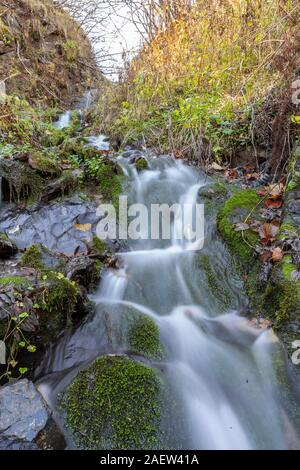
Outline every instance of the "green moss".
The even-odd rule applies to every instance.
[[[4,44],[6,46],[13,44],[14,40],[14,36],[8,27],[3,21],[0,16],[0,39]]]
[[[144,171],[144,170],[148,169],[148,163],[146,159],[144,158],[140,158],[136,161],[135,165],[138,172]]]
[[[39,151],[32,151],[30,157],[30,164],[32,168],[42,173],[53,175],[58,175],[61,173],[61,169],[58,164],[58,163],[54,154],[47,154],[43,152]]]
[[[19,276],[6,276],[0,278],[0,287],[9,285],[16,286],[29,285],[30,283],[25,277]]]
[[[40,320],[42,328],[49,337],[54,337],[64,329],[71,324],[72,316],[75,312],[79,294],[79,289],[76,283],[67,279],[62,273],[59,273],[51,271],[43,275],[44,284],[44,288],[38,300],[41,308]]]
[[[93,237],[93,242],[92,246],[93,252],[94,250],[97,254],[102,255],[107,249],[105,242],[98,237],[96,236]]]
[[[289,233],[298,235],[299,234],[299,230],[297,226],[296,226],[291,222],[285,222],[281,225],[280,229],[279,236],[281,239],[284,239],[289,236]]]
[[[124,177],[121,169],[117,163],[111,160],[100,157],[95,157],[86,162],[86,166],[85,170],[87,179],[91,178],[97,182],[100,190],[103,196],[107,201],[111,201],[117,209],[118,207],[118,199],[120,194],[121,194]]]
[[[36,269],[43,269],[44,265],[42,261],[42,254],[41,252],[36,245],[33,245],[26,249],[26,250],[21,256],[20,262],[21,266],[28,267]]]
[[[256,246],[258,239],[258,235],[249,230],[242,232],[235,231],[234,224],[243,222],[248,215],[259,203],[260,199],[256,193],[256,191],[251,189],[247,189],[236,193],[229,199],[225,203],[219,212],[218,217],[218,229],[221,235],[228,244],[233,253],[243,265],[246,265],[253,260],[254,247]]]
[[[128,334],[130,349],[132,353],[139,354],[144,356],[149,359],[161,359],[163,356],[163,350],[160,341],[160,333],[159,329],[154,320],[144,315],[140,315],[136,318],[132,317],[130,322],[130,326]]]
[[[62,407],[66,412],[67,424],[73,432],[74,439],[78,447],[86,449],[152,449],[159,448],[159,431],[161,416],[160,404],[162,383],[155,371],[126,357],[107,356],[99,358],[87,369],[79,373],[73,382],[66,390],[62,399]]]
[[[283,280],[279,281],[275,283],[270,283],[267,287],[263,296],[263,301],[264,311],[273,322],[275,328],[281,330],[288,323],[296,319],[300,320],[300,298],[298,293],[295,289],[293,283]]]
[[[78,45],[75,41],[69,40],[62,44],[62,48],[64,52],[65,57],[68,62],[73,62],[77,59],[79,52]]]

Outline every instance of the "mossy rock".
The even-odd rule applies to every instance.
[[[92,249],[97,255],[102,256],[107,249],[106,243],[97,236],[94,236],[93,239],[92,245]]]
[[[21,255],[20,262],[21,266],[26,267],[28,267],[40,270],[44,268],[44,265],[42,261],[42,255],[41,250],[35,245],[31,245],[33,246],[28,247],[25,252]]]
[[[244,222],[251,211],[258,207],[260,199],[255,190],[247,189],[235,193],[225,203],[218,213],[218,229],[220,234],[227,243],[232,252],[243,266],[246,267],[254,260],[254,249],[258,241],[258,235],[255,233],[248,230],[241,232],[236,231],[234,226],[235,224]],[[255,217],[255,210],[252,216]]]
[[[222,182],[217,181],[213,183],[200,188],[198,195],[200,199],[202,199],[212,201],[215,203],[216,201],[221,202],[228,196],[230,189],[228,185]]]
[[[83,137],[78,137],[74,138],[66,138],[57,150],[60,159],[64,160],[69,158],[71,156],[76,156],[81,164],[82,163],[96,157],[98,158],[102,158],[102,152],[93,147],[88,145],[88,140]]]
[[[51,271],[43,274],[44,287],[37,301],[39,305],[39,320],[42,330],[49,339],[53,339],[55,337],[65,328],[72,325],[72,318],[75,313],[80,294],[79,288],[75,282],[68,279],[61,273]]]
[[[108,356],[99,358],[89,367],[85,371],[80,372],[63,394],[61,401],[61,405],[66,414],[66,424],[72,431],[75,443],[79,448],[96,450],[109,449],[155,449],[160,448],[159,433],[161,418],[161,401],[163,385],[162,381],[154,370],[132,360],[125,356]]]
[[[83,175],[83,171],[79,170],[65,170],[62,175],[58,178],[52,181],[47,185],[42,194],[41,199],[44,202],[48,202],[58,197],[64,197],[64,196],[80,187],[81,179]]]
[[[142,157],[141,157],[136,160],[135,165],[138,172],[141,172],[148,169],[148,163],[146,159]]]
[[[56,176],[60,175],[62,171],[54,155],[52,154],[47,155],[45,152],[39,151],[32,151],[29,156],[29,166],[33,169],[40,173],[45,175]]]
[[[201,269],[205,274],[206,282],[215,300],[218,307],[221,311],[225,311],[233,307],[233,297],[232,293],[228,287],[225,283],[220,273],[217,273],[208,255],[201,253],[197,255],[195,260],[197,264],[197,267]]]
[[[159,360],[163,358],[164,352],[160,340],[160,331],[157,325],[152,318],[148,317],[144,315],[138,315],[134,314],[129,320],[129,327],[128,336],[130,351],[135,354],[141,355],[149,359],[154,360]]]
[[[118,198],[122,191],[122,187],[124,179],[124,176],[121,167],[115,162],[109,159],[100,157],[102,158],[94,158],[86,163],[85,173],[87,180],[92,179],[98,184],[99,190],[103,196],[106,201],[112,202],[117,210],[119,201]]]

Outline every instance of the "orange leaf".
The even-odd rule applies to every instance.
[[[283,256],[283,252],[281,248],[279,247],[278,247],[274,249],[272,253],[272,259],[274,262],[278,262],[282,260]]]
[[[280,199],[268,199],[266,200],[265,200],[264,204],[267,208],[271,208],[278,209],[282,206],[282,200]]]
[[[90,225],[92,224],[76,224],[75,223],[74,228],[81,231],[86,232],[90,231],[92,226]]]

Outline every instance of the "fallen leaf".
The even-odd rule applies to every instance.
[[[284,187],[283,183],[276,183],[268,186],[267,190],[268,190],[270,200],[271,199],[277,199],[281,197],[283,193],[284,189]]]
[[[257,190],[256,193],[257,195],[262,197],[266,196],[267,192],[267,189],[265,188],[261,188]]]
[[[265,250],[260,254],[260,258],[263,263],[266,263],[271,257],[271,252],[266,250]]]
[[[274,240],[279,231],[279,227],[271,223],[265,223],[263,224],[262,224],[258,231],[259,235],[261,239],[261,243],[264,245],[268,245],[270,242]]]
[[[81,231],[86,232],[90,231],[92,226],[90,225],[92,224],[74,224],[74,228]]]
[[[283,252],[281,248],[279,247],[275,248],[272,252],[272,258],[273,262],[280,262],[282,260],[283,256]]]
[[[226,172],[226,177],[228,177],[230,179],[234,179],[238,178],[238,173],[237,169],[231,169]]]
[[[264,205],[268,208],[279,209],[282,205],[282,200],[280,199],[268,199],[264,201]]]

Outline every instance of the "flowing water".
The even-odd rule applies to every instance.
[[[199,251],[191,251],[187,242],[161,240],[144,240],[128,241],[126,250],[118,254],[121,266],[119,270],[110,269],[104,275],[98,291],[93,298],[97,304],[97,312],[75,331],[69,331],[56,344],[51,346],[39,371],[40,390],[55,409],[55,395],[69,382],[76,372],[100,354],[121,352],[126,347],[108,329],[107,324],[113,327],[124,311],[135,310],[154,319],[161,331],[161,337],[167,356],[164,366],[164,375],[176,395],[186,426],[178,433],[177,446],[198,449],[275,449],[300,448],[299,432],[295,410],[298,406],[295,400],[292,380],[280,344],[272,331],[255,329],[238,313],[247,308],[247,300],[243,292],[243,285],[234,272],[229,254],[216,233],[215,209],[213,201],[206,208],[204,248]],[[119,161],[127,178],[127,192],[130,202],[139,202],[149,207],[154,203],[199,203],[199,189],[212,183],[199,171],[167,156],[148,157],[149,169],[139,173],[127,158],[120,156]]]

